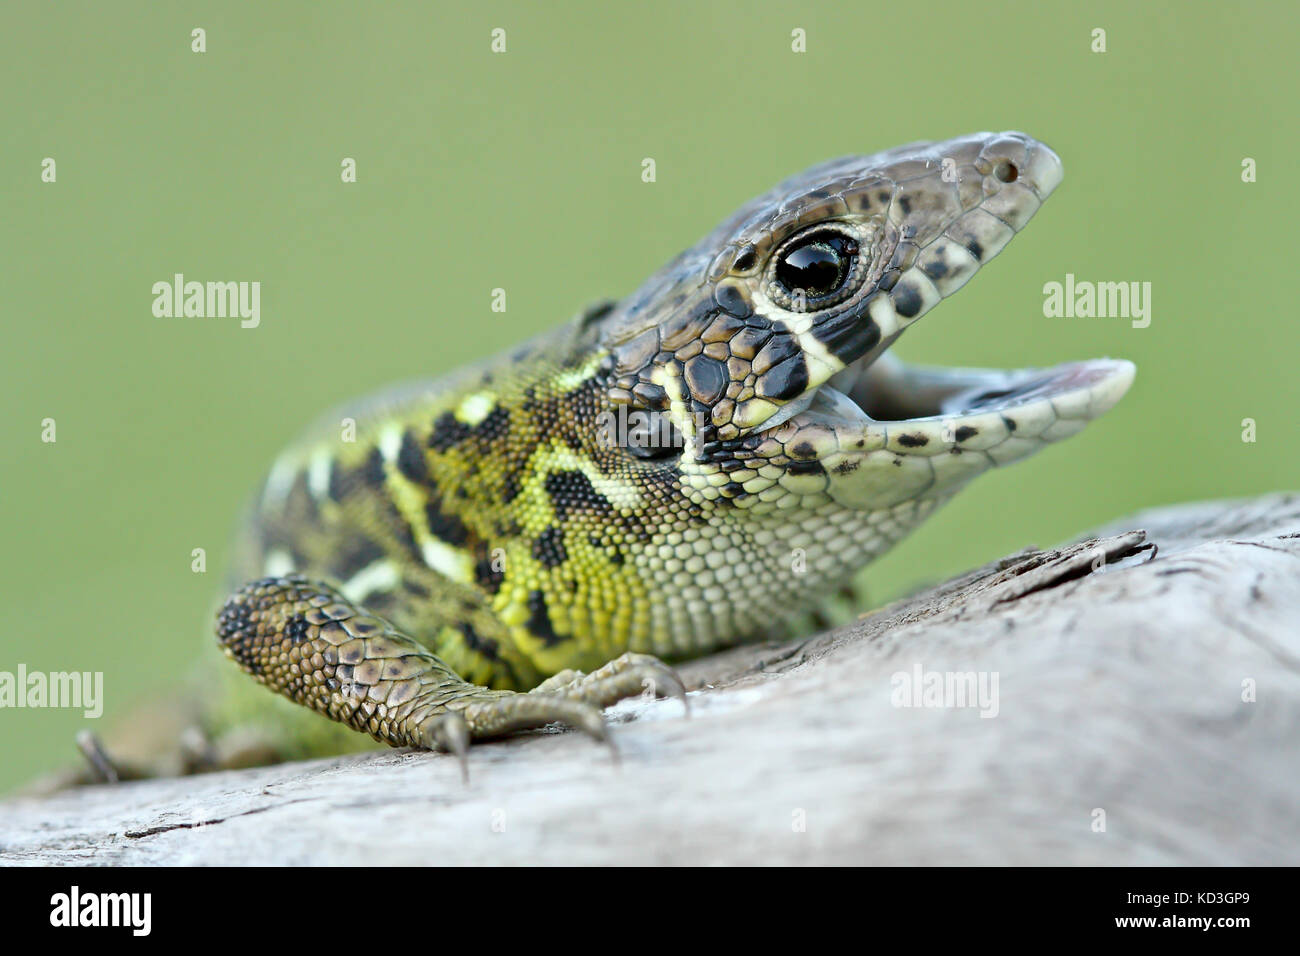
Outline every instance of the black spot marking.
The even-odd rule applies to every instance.
[[[920,294],[913,286],[908,285],[896,288],[893,296],[894,306],[897,313],[904,318],[912,318],[918,315],[921,309],[922,301]]]
[[[361,470],[361,477],[364,482],[375,488],[383,488],[386,473],[384,459],[378,447],[374,447],[370,451]]]
[[[435,422],[433,430],[429,439],[429,446],[439,451],[444,451],[464,441],[470,435],[470,427],[456,419],[452,412],[448,411],[439,416]]]
[[[410,556],[422,565],[424,564],[423,552],[416,540],[410,525],[394,503],[386,497],[379,499],[381,506],[383,524],[391,530],[393,535]]]
[[[811,443],[805,441],[801,441],[794,446],[791,450],[792,457],[811,459],[816,457],[816,453]]]
[[[1009,432],[1013,432],[1016,430],[1017,426],[1016,422],[1011,418],[1006,416],[1002,416],[1002,420]]]
[[[842,476],[849,474],[858,469],[861,465],[861,461],[857,459],[846,459],[833,468],[834,474]]]
[[[424,450],[420,446],[413,432],[408,429],[403,435],[401,444],[397,459],[397,466],[400,473],[413,483],[422,484],[428,477],[428,465]]]
[[[753,312],[749,300],[741,290],[729,282],[718,286],[715,290],[715,300],[720,308],[731,315],[740,318],[748,317]]]
[[[541,563],[544,567],[553,568],[563,564],[568,558],[563,538],[563,531],[560,527],[553,525],[543,530],[534,543],[532,550],[533,557]]]
[[[510,503],[516,498],[520,490],[519,481],[519,472],[512,470],[507,472],[503,480],[502,487],[502,501],[505,503]]]
[[[467,648],[491,660],[495,661],[499,659],[499,643],[491,639],[481,637],[469,622],[462,622],[455,625],[455,629],[461,633],[464,638]]]
[[[922,434],[910,434],[906,433],[899,436],[898,443],[903,446],[911,448],[918,447],[922,447],[928,444],[929,438]]]
[[[497,594],[505,577],[504,570],[496,568],[497,559],[486,551],[486,547],[481,547],[474,569],[475,580],[484,590],[491,594]]]
[[[432,536],[454,546],[460,546],[465,544],[469,537],[469,531],[459,516],[443,510],[439,499],[432,499],[427,502],[425,512],[429,531]]]
[[[310,625],[302,615],[295,615],[286,621],[283,632],[285,639],[294,644],[298,644],[308,639]]]
[[[955,432],[955,439],[959,442],[963,442],[978,434],[978,429],[971,426],[965,425],[958,428]]]
[[[488,443],[497,443],[501,441],[509,434],[510,418],[508,409],[503,406],[498,405],[475,426],[471,430],[471,434],[476,438]]]
[[[903,195],[898,200],[900,209],[904,215],[910,214],[912,203],[910,197]]]
[[[860,310],[849,311],[817,324],[813,330],[814,336],[827,347],[829,351],[846,364],[862,356],[879,342],[881,337],[879,327],[867,314],[860,314]]]
[[[765,371],[800,353],[800,348],[793,336],[788,333],[781,332],[772,336],[755,357],[754,364],[765,363]]]
[[[342,485],[342,470],[339,466],[336,460],[331,459],[329,468],[327,492],[329,497],[336,502],[340,502],[344,495],[344,489]]]
[[[982,261],[984,251],[981,243],[973,237],[966,240],[965,247],[977,261]]]
[[[544,487],[551,501],[557,520],[564,522],[575,512],[584,512],[606,515],[612,512],[612,507],[609,501],[594,488],[586,474],[578,470],[561,470],[548,473],[544,481]]]
[[[939,279],[947,275],[949,271],[946,261],[942,257],[933,259],[922,266],[922,271],[932,279]]]
[[[813,474],[825,474],[824,468],[820,461],[812,460],[814,461],[792,461],[786,467],[786,471],[790,474],[794,475]]]
[[[806,363],[802,354],[797,354],[776,365],[760,376],[756,384],[756,390],[760,395],[781,400],[788,400],[802,394],[808,388],[809,380]]]
[[[564,638],[555,632],[549,616],[544,594],[539,590],[533,590],[528,593],[527,602],[530,613],[526,626],[530,632],[541,639],[547,647],[552,647],[562,642]]]

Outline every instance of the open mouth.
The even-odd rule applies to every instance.
[[[908,425],[914,434],[942,443],[944,436],[969,435],[991,416],[997,416],[1008,433],[1020,432],[1022,437],[1065,438],[1114,405],[1131,385],[1136,370],[1131,362],[1106,358],[1065,363],[1049,368],[1031,368],[1015,370],[950,368],[909,365],[886,352],[878,357],[866,356],[843,369],[826,383],[783,407],[766,426],[771,430],[790,420],[798,424],[865,428],[874,425]]]

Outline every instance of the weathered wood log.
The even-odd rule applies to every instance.
[[[393,751],[236,772],[81,789],[42,799],[17,799],[0,808],[0,861],[11,863],[195,864],[766,863],[1296,864],[1300,855],[1300,493],[1164,508],[1127,518],[1060,550],[1021,552],[879,610],[848,626],[797,643],[741,648],[682,668],[694,689],[690,720],[678,701],[627,701],[612,710],[620,759],[575,733],[538,733],[473,748],[466,785],[452,756]]]

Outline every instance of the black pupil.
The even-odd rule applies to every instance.
[[[856,244],[852,238],[835,233],[826,233],[812,236],[785,254],[777,264],[776,276],[791,293],[801,289],[809,296],[825,296],[838,289],[847,275],[857,251]]]

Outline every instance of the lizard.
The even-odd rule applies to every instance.
[[[1062,162],[1050,148],[1022,132],[980,133],[822,162],[752,200],[622,299],[592,306],[564,325],[481,365],[350,405],[304,436],[273,464],[247,520],[235,563],[241,582],[217,612],[217,646],[241,672],[288,701],[276,719],[320,730],[321,718],[393,746],[465,753],[472,742],[558,722],[608,741],[603,708],[645,690],[685,698],[671,664],[774,633],[896,543],[976,476],[1074,434],[1121,399],[1136,371],[1127,360],[1097,359],[1015,371],[906,365],[889,351],[904,330],[961,287],[1021,230],[1063,179]]]

